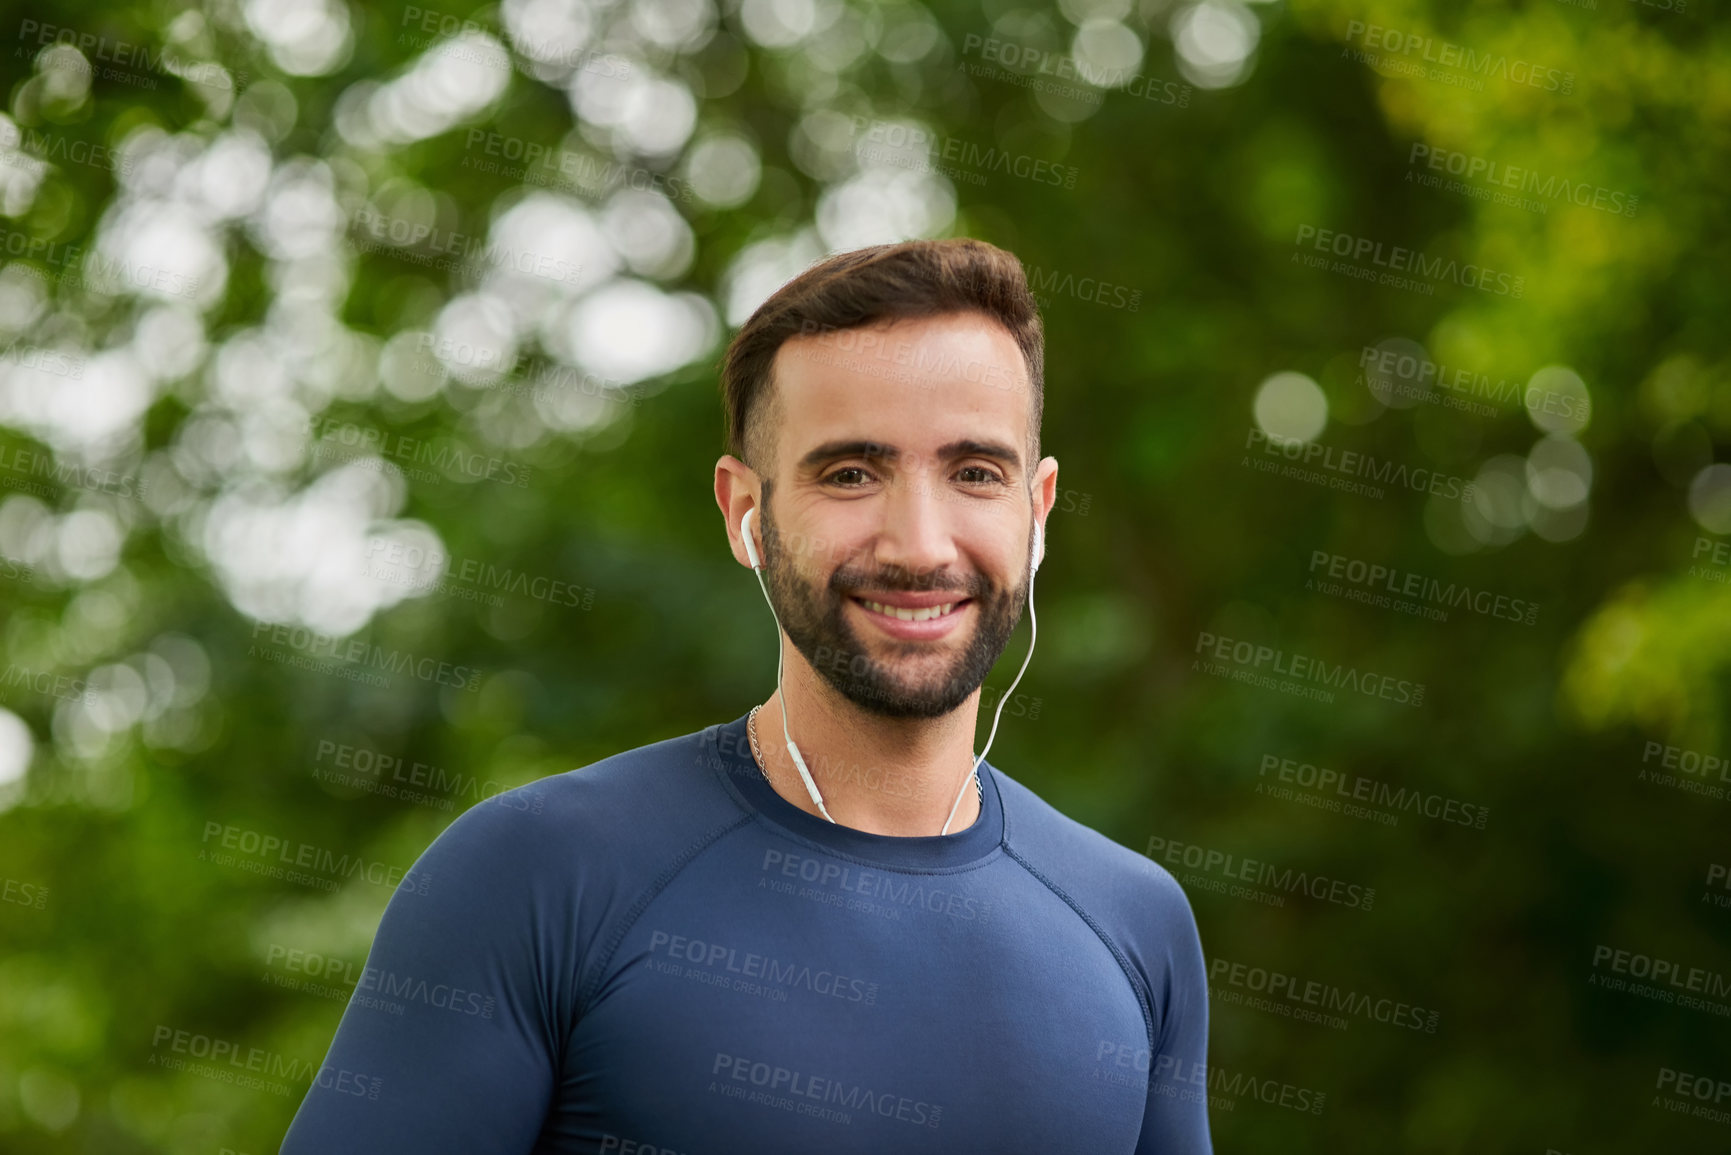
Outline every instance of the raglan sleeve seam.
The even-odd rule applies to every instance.
[[[604,982],[614,957],[623,941],[651,903],[673,883],[685,869],[698,859],[704,851],[728,835],[753,821],[753,816],[747,812],[705,834],[690,845],[661,872],[632,904],[607,936],[605,944],[599,956],[586,966],[588,973],[579,991],[570,1021],[573,1025],[586,1015],[592,1001]]]

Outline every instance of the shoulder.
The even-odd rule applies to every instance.
[[[1096,921],[1121,945],[1138,947],[1136,955],[1151,949],[1164,955],[1196,938],[1195,920],[1186,894],[1171,873],[1158,863],[1062,813],[1024,785],[993,768],[1004,797],[1006,846],[1027,869],[1066,897],[1085,914]]]
[[[608,942],[635,917],[646,897],[671,880],[707,846],[750,818],[726,793],[704,752],[714,747],[711,728],[614,754],[587,766],[501,791],[471,805],[428,845],[390,903],[380,935],[442,945],[438,950],[491,952],[505,972],[536,975],[550,1007],[558,1008],[547,1030],[557,1032],[582,1005],[609,962]]]
[[[1068,903],[1113,950],[1148,1011],[1151,1048],[1179,1024],[1206,1017],[1206,966],[1193,909],[1179,883],[1163,866],[1067,816],[994,768],[1004,794],[1006,851]]]
[[[543,778],[481,798],[450,823],[427,849],[416,869],[504,870],[545,882],[580,877],[590,887],[607,874],[624,876],[656,871],[697,842],[745,816],[710,770],[713,727],[626,750],[577,769]]]

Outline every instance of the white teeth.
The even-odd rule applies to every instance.
[[[882,613],[906,621],[923,621],[947,615],[960,603],[948,603],[927,608],[911,609],[893,607],[864,599],[860,599],[864,605],[876,612]]]

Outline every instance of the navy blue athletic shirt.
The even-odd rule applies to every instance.
[[[744,716],[499,794],[461,814],[426,850],[390,902],[326,1059],[284,1139],[283,1155],[457,1155],[614,1152],[620,1155],[1202,1155],[1211,1151],[1206,1112],[1207,998],[1203,956],[1188,900],[1164,868],[1061,814],[989,763],[982,764],[983,810],[971,827],[945,836],[887,837],[832,824],[781,799],[751,760]]]

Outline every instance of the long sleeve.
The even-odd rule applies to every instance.
[[[1158,1043],[1154,1048],[1149,1071],[1149,1094],[1136,1155],[1212,1155],[1207,1108],[1207,1072],[1208,1008],[1206,966],[1193,913],[1176,883],[1168,881],[1175,902],[1169,903],[1169,964],[1163,1011],[1160,1016]]]
[[[546,890],[545,873],[533,870],[540,803],[532,788],[519,788],[475,805],[452,823],[423,853],[388,903],[366,963],[322,1066],[284,1139],[282,1155],[521,1155],[533,1149],[557,1080],[562,988],[547,966],[550,937],[561,932],[557,906],[571,897]]]

